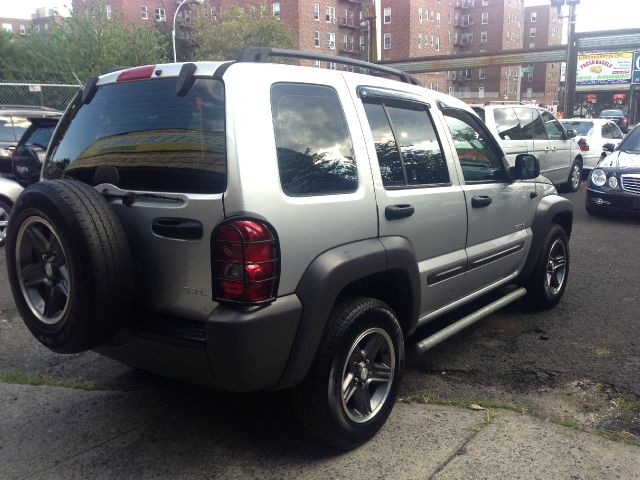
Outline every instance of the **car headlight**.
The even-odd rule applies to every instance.
[[[612,188],[616,188],[618,184],[618,181],[616,177],[615,176],[611,176],[608,181],[608,185]]]
[[[604,186],[607,180],[606,173],[601,169],[594,169],[592,172],[591,176],[591,180],[594,185],[600,187]]]

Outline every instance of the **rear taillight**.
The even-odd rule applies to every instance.
[[[155,70],[155,65],[149,65],[145,66],[137,67],[125,70],[118,75],[116,82],[121,82],[137,80],[150,78]]]
[[[582,138],[577,142],[579,147],[582,152],[588,152],[590,149],[590,147],[588,143],[585,138]]]
[[[214,232],[212,242],[214,291],[217,301],[235,302],[249,304],[258,304],[268,302],[275,298],[279,274],[278,244],[275,236],[270,226],[263,222],[251,219],[237,219],[219,225]]]

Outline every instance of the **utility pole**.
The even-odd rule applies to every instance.
[[[577,47],[577,41],[575,37],[576,23],[576,6],[579,2],[568,0],[569,7],[568,30],[568,49],[567,66],[565,82],[564,118],[572,118],[574,115],[574,108],[576,89],[577,65],[577,58],[578,54]]]
[[[522,71],[522,66],[517,66],[516,81],[516,102],[520,103],[521,99],[521,91]]]

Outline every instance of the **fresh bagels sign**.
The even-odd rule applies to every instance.
[[[576,84],[580,86],[585,85],[613,85],[630,84],[633,67],[633,52],[624,52],[622,53],[607,53],[601,54],[579,55],[577,69]]]

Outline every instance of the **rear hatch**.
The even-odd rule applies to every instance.
[[[215,306],[212,297],[210,236],[215,226],[224,219],[223,196],[227,182],[225,131],[225,105],[223,83],[210,77],[195,79],[193,86],[182,97],[176,94],[176,77],[165,77],[107,84],[99,87],[90,102],[85,104],[78,97],[62,119],[52,141],[43,172],[45,179],[72,178],[92,185],[108,198],[123,223],[131,248],[136,269],[135,294],[137,308],[198,320],[205,319]]]

